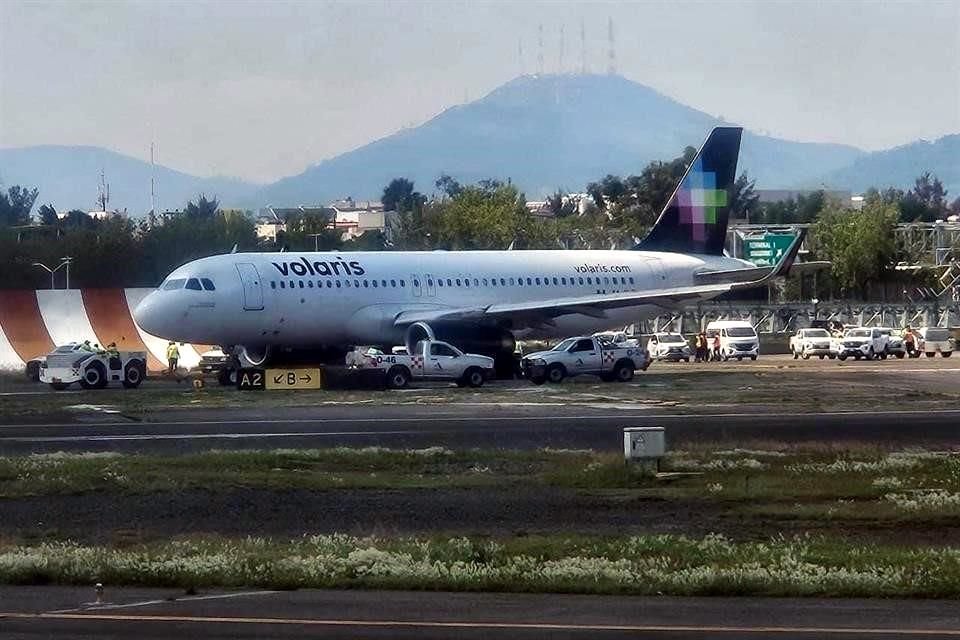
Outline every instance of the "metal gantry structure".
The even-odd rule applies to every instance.
[[[894,328],[931,326],[948,327],[960,327],[960,302],[876,303],[864,303],[840,301],[822,302],[772,303],[725,301],[710,301],[679,311],[670,311],[633,325],[634,333],[649,333],[667,331],[687,334],[703,330],[709,322],[716,320],[744,320],[750,322],[760,334],[790,334],[811,325],[814,320],[833,320],[848,326],[885,326]]]

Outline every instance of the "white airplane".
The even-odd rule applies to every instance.
[[[670,309],[739,289],[761,286],[790,268],[803,238],[799,237],[775,267],[760,267],[723,255],[731,191],[735,178],[742,128],[718,127],[711,132],[648,235],[634,250],[583,250],[376,252],[234,253],[203,258],[177,268],[134,309],[135,320],[148,332],[170,340],[237,347],[244,364],[259,366],[296,350],[345,350],[352,345],[412,345],[423,338],[445,339],[472,351],[511,356],[516,337],[569,336],[620,327]]]

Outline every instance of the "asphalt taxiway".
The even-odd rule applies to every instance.
[[[313,637],[357,640],[386,638],[433,639],[528,639],[647,638],[694,639],[722,637],[767,639],[848,638],[960,638],[960,611],[955,602],[920,600],[855,600],[833,599],[622,597],[613,596],[370,591],[226,591],[191,595],[160,589],[111,589],[108,584],[102,604],[93,603],[93,590],[67,587],[0,587],[0,624],[5,640],[61,637],[98,639],[194,637],[213,638],[292,638]]]
[[[752,412],[725,412],[681,415],[621,406],[523,406],[476,405],[462,404],[443,406],[392,405],[277,408],[266,411],[222,409],[157,412],[147,421],[107,415],[93,421],[37,422],[0,424],[0,454],[60,451],[102,451],[184,453],[213,449],[246,449],[357,446],[487,448],[521,449],[546,447],[615,450],[622,447],[622,428],[630,426],[665,426],[672,443],[717,441],[728,444],[761,440],[786,442],[823,441],[853,441],[904,446],[954,446],[960,433],[960,410],[839,411],[806,413]]]

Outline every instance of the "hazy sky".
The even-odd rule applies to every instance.
[[[584,23],[588,69],[606,70],[608,17],[614,20],[618,72],[687,104],[754,129],[795,140],[843,142],[873,150],[960,131],[960,0],[887,2],[824,1],[706,2],[455,2],[451,1],[335,2],[29,2],[0,0],[0,147],[45,144],[94,144],[146,159],[151,138],[157,142],[157,162],[198,175],[231,175],[267,182],[407,126],[416,125],[452,105],[477,98],[520,73],[537,71],[537,26],[543,24],[545,71],[560,69],[560,28],[565,30],[563,70],[577,71],[581,62],[580,25]]]

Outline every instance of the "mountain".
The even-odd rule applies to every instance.
[[[431,193],[435,179],[444,172],[466,183],[486,178],[512,179],[533,199],[562,188],[575,191],[608,173],[621,174],[639,173],[649,161],[677,158],[686,146],[698,146],[712,127],[722,122],[715,117],[684,105],[644,85],[613,75],[520,76],[473,103],[450,108],[417,128],[404,130],[308,168],[304,173],[281,180],[258,191],[255,202],[288,205],[314,203],[349,195],[359,198],[377,198],[392,177],[412,178],[420,191]],[[760,188],[788,187],[848,165],[864,154],[858,149],[842,145],[792,142],[744,132],[740,168],[749,172]]]
[[[153,171],[148,162],[101,148],[89,146],[51,146],[0,149],[0,184],[8,186],[17,184],[39,188],[40,192],[36,205],[51,203],[57,210],[81,209],[89,211],[95,208],[101,169],[110,185],[109,209],[127,209],[131,216],[141,216],[150,210],[150,182]],[[155,174],[161,209],[182,208],[187,201],[196,198],[200,193],[218,197],[224,206],[238,204],[250,197],[259,187],[233,178],[201,178],[158,165]]]
[[[870,153],[857,159],[850,165],[825,174],[816,184],[822,183],[834,188],[848,189],[854,192],[862,192],[872,186],[880,188],[893,186],[904,189],[912,188],[917,177],[928,171],[936,175],[948,191],[951,200],[960,195],[960,134],[952,134],[940,138],[933,142],[921,140],[887,150]]]

